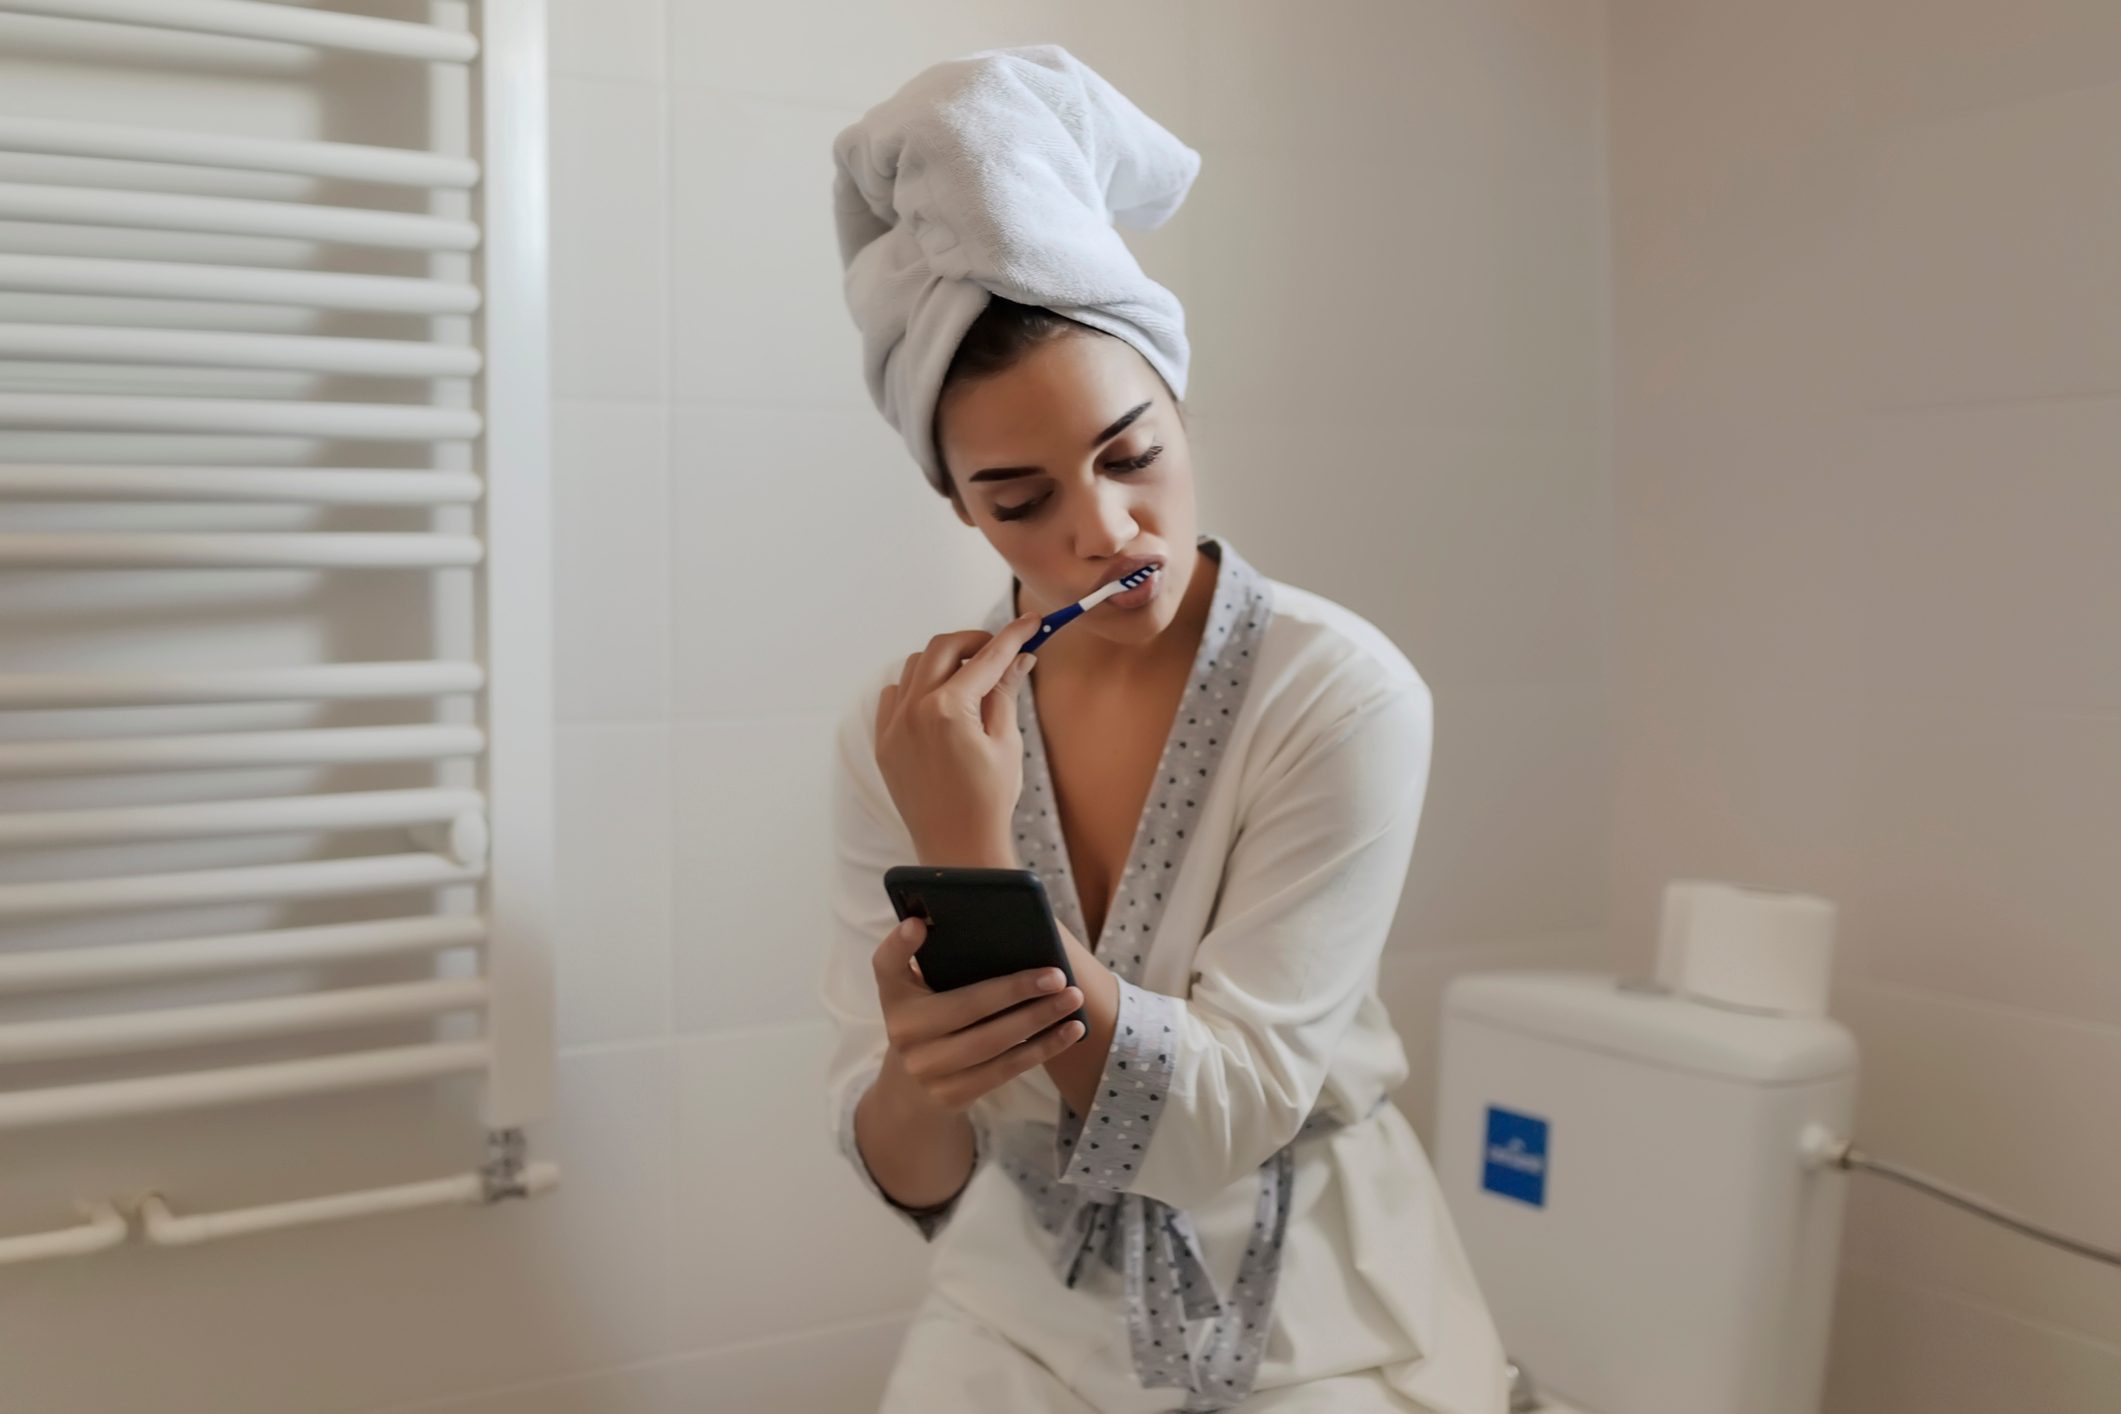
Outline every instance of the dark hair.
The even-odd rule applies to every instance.
[[[1095,333],[1100,331],[1041,306],[1025,305],[990,292],[989,301],[964,334],[941,383],[944,389],[959,381],[993,375],[1007,370],[1033,348],[1068,333]]]

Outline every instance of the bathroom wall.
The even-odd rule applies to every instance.
[[[1437,693],[1437,753],[1424,825],[1381,985],[1415,1066],[1399,1102],[1427,1131],[1437,991],[1458,970],[1603,962],[1608,782],[1604,6],[1587,0],[1454,0],[1447,4],[932,0],[737,6],[694,0],[550,0],[559,775],[559,1105],[531,1146],[563,1167],[557,1192],[490,1212],[431,1210],[209,1244],[0,1269],[0,1408],[32,1414],[615,1414],[870,1409],[923,1280],[924,1247],[860,1188],[830,1144],[819,1085],[829,1030],[817,1011],[829,731],[862,679],[940,631],[974,624],[1006,582],[1005,565],[930,492],[865,397],[829,219],[832,135],[928,62],[996,44],[1061,41],[1205,154],[1204,173],[1177,219],[1132,243],[1189,308],[1202,521],[1272,576],[1338,598],[1395,637]],[[107,1127],[0,1148],[0,1231],[47,1227],[80,1172],[120,1190],[168,1182],[181,1208],[232,1206],[430,1176],[476,1162],[475,1094],[410,1087],[399,1094]],[[393,142],[393,106],[360,85],[287,119],[289,134]],[[258,105],[307,73],[278,49],[197,102]],[[51,95],[61,76],[41,51],[10,54],[16,99]],[[372,598],[357,641],[377,645],[405,606]],[[411,17],[418,0],[334,0],[333,8]]]
[[[2121,1177],[2121,917],[2111,882],[2121,850],[2121,476],[2121,206],[2114,181],[2113,134],[2121,129],[2121,11],[2107,0],[2032,3],[1613,0],[1610,81],[1614,229],[1617,777],[1612,918],[1620,958],[1647,967],[1662,882],[1693,874],[1819,892],[1842,908],[1835,1007],[1864,1048],[1858,1136],[1864,1147],[2079,1234],[2115,1242]],[[2121,1284],[2116,1275],[1875,1179],[1853,1177],[1831,1363],[1830,1410],[2082,1414],[2121,1408]]]

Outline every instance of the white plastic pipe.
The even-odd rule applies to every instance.
[[[0,324],[0,357],[60,361],[288,370],[406,378],[465,377],[478,373],[483,359],[476,347],[397,340],[84,325]]]
[[[0,675],[0,708],[28,709],[264,701],[423,698],[480,691],[486,683],[483,665],[470,662],[430,661],[380,661],[263,669],[102,673],[40,673]]]
[[[485,546],[475,537],[426,533],[330,532],[146,533],[0,534],[0,567],[27,569],[194,568],[434,569],[471,567],[481,562]]]
[[[466,866],[425,851],[415,853],[156,874],[0,884],[0,920],[307,898],[338,897],[429,888],[476,881],[483,877],[483,867]]]
[[[484,731],[470,725],[416,724],[395,726],[214,733],[177,736],[0,742],[0,778],[183,769],[210,769],[403,761],[432,761],[477,756],[484,748]]]
[[[128,1238],[128,1225],[123,1215],[109,1202],[77,1205],[87,1222],[67,1229],[0,1239],[0,1265],[58,1256],[77,1255],[108,1249],[123,1244]]]
[[[182,1245],[288,1227],[438,1205],[483,1203],[486,1195],[482,1173],[473,1171],[446,1178],[215,1213],[176,1217],[158,1192],[147,1195],[140,1207],[147,1241],[159,1245]],[[525,1164],[520,1177],[529,1197],[551,1191],[560,1182],[558,1166],[544,1160]]]
[[[430,26],[251,0],[0,0],[0,11],[117,23],[437,61],[466,62],[476,57],[479,45],[471,35]]]
[[[0,116],[0,151],[140,161],[293,174],[372,183],[451,189],[471,188],[479,181],[479,164],[470,158],[403,149],[324,142],[279,140],[45,118]]]
[[[453,820],[461,814],[483,810],[483,798],[474,790],[429,788],[337,793],[228,801],[36,811],[0,815],[0,848],[65,847],[136,840],[193,838],[266,833],[389,828]]]
[[[484,944],[488,936],[484,918],[475,914],[437,914],[424,916],[318,925],[241,934],[23,952],[0,952],[0,996],[58,989],[160,982],[219,973],[311,966],[349,960],[421,954]]]
[[[37,1089],[0,1092],[0,1132],[51,1124],[200,1108],[221,1104],[367,1088],[483,1070],[490,1060],[484,1041],[434,1043],[402,1048]]]
[[[232,234],[407,250],[462,251],[477,247],[480,232],[473,222],[414,213],[292,202],[0,181],[0,219],[96,226]]]

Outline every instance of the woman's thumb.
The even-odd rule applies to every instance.
[[[905,982],[910,975],[918,975],[918,968],[912,957],[926,939],[926,921],[916,914],[900,921],[874,955],[879,982],[889,986],[897,986]]]

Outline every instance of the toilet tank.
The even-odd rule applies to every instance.
[[[1852,1036],[1832,1019],[1739,1012],[1586,972],[1515,972],[1460,975],[1443,995],[1436,1125],[1436,1172],[1508,1351],[1541,1389],[1592,1414],[1818,1414],[1837,1263],[1845,1174],[1803,1167],[1799,1134],[1813,1121],[1850,1133],[1858,1057]]]

